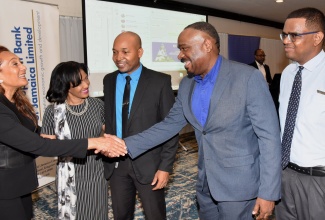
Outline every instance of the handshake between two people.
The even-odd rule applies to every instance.
[[[104,137],[93,138],[89,138],[88,141],[88,150],[96,150],[94,151],[96,154],[100,153],[108,157],[116,157],[125,156],[127,153],[127,148],[125,144],[124,140],[121,139],[114,135],[104,134]]]

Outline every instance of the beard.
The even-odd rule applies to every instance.
[[[186,69],[188,77],[191,78],[195,76],[195,74],[191,72],[187,69]],[[187,60],[184,59],[179,60],[183,63]]]
[[[195,76],[195,74],[191,72],[187,71],[187,74],[189,78],[191,78]]]

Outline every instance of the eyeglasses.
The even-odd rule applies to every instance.
[[[313,32],[297,33],[286,33],[282,32],[280,35],[280,38],[283,42],[285,38],[288,37],[288,38],[291,42],[295,42],[297,37],[301,36],[306,35],[317,33],[320,31],[313,31]]]

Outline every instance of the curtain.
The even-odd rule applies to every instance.
[[[60,32],[60,58],[61,62],[68,61],[74,61],[83,63],[84,61],[83,38],[83,30],[82,19],[80,18],[74,17],[60,16],[60,26],[59,24]]]
[[[254,57],[254,51],[259,48],[260,42],[260,37],[247,36],[231,35],[229,33],[228,38],[228,51],[229,59],[232,60],[239,62],[248,64],[253,62],[255,58]]]

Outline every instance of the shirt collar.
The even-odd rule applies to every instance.
[[[215,82],[218,71],[218,69],[220,65],[219,66],[218,63],[219,60],[219,64],[220,64],[222,57],[220,56],[218,56],[218,58],[215,63],[213,67],[203,79],[202,78],[200,75],[196,75],[194,76],[194,80],[198,83],[205,82],[209,82],[213,83]]]
[[[303,65],[304,69],[305,69],[312,72],[312,70],[313,72],[322,61],[323,63],[323,61],[325,57],[325,53],[322,49],[322,51],[310,60]],[[297,62],[295,62],[296,66],[295,65],[295,70],[298,71],[299,66],[302,66]]]
[[[135,71],[130,74],[132,80],[131,79],[131,83],[133,81],[134,82],[139,80],[142,70],[143,67],[141,63],[140,64],[140,65]],[[127,74],[128,73],[124,73],[120,72],[121,76],[122,74],[124,78]]]
[[[255,61],[258,67],[259,66],[264,66],[264,64],[265,63],[261,64],[257,61],[255,59]]]

